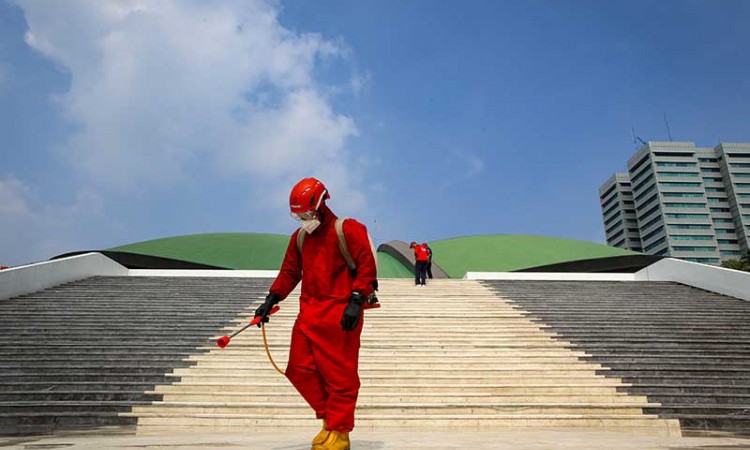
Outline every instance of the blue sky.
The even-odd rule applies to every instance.
[[[296,225],[286,213],[288,191],[295,181],[306,175],[318,176],[331,188],[331,207],[341,215],[361,219],[378,243],[394,239],[426,241],[484,233],[535,234],[604,242],[596,189],[610,174],[623,169],[634,149],[630,127],[644,140],[667,140],[666,113],[674,140],[694,141],[699,146],[750,140],[750,1],[469,1],[465,2],[389,1],[169,1],[121,0],[116,2],[0,0],[0,264],[13,265],[42,260],[67,251],[103,248],[160,237],[206,232],[291,232]]]

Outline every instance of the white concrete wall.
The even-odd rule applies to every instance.
[[[477,280],[515,280],[538,281],[636,281],[634,274],[622,273],[572,273],[518,272],[468,272],[464,275],[464,279]]]
[[[709,291],[750,301],[750,273],[670,258],[665,258],[643,269],[635,274],[636,279],[640,281],[668,281],[677,282]]]
[[[39,291],[54,286],[97,275],[110,276],[128,276],[128,269],[99,253],[86,254],[7,269],[0,271],[0,301],[13,297]]]
[[[139,269],[131,269],[128,274],[129,276],[170,277],[236,277],[259,278],[275,278],[279,272],[278,270],[161,270]]]

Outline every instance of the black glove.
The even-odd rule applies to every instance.
[[[362,307],[365,301],[365,299],[360,293],[355,291],[350,295],[349,302],[344,312],[341,322],[342,329],[345,331],[352,331],[357,327],[360,318]]]
[[[262,323],[267,323],[269,320],[269,313],[274,306],[281,300],[279,296],[273,293],[269,293],[266,298],[263,304],[257,308],[255,312],[254,317],[261,317],[261,321],[256,325],[260,328]]]

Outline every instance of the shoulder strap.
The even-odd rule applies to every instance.
[[[343,230],[343,224],[346,218],[338,218],[335,223],[335,228],[338,239],[340,251],[345,260],[347,265],[350,270],[355,270],[357,266],[350,253],[348,247],[345,236]]]
[[[302,248],[306,233],[301,228],[298,229],[297,237],[296,242],[297,240],[297,248],[300,255],[301,257],[302,252]]]
[[[350,270],[356,270],[357,266],[350,253],[343,230],[343,223],[348,218],[340,218],[335,221],[335,228],[338,239],[339,249],[346,262],[347,266]],[[302,248],[306,233],[300,228],[297,235],[297,248],[300,255],[302,254]],[[374,259],[376,256],[374,245],[371,238],[368,233],[368,236]],[[376,260],[375,259],[377,265],[377,258]]]

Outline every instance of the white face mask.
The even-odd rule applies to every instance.
[[[303,219],[301,228],[306,232],[311,235],[320,224],[320,220],[316,219],[311,219],[313,220],[304,220]]]

